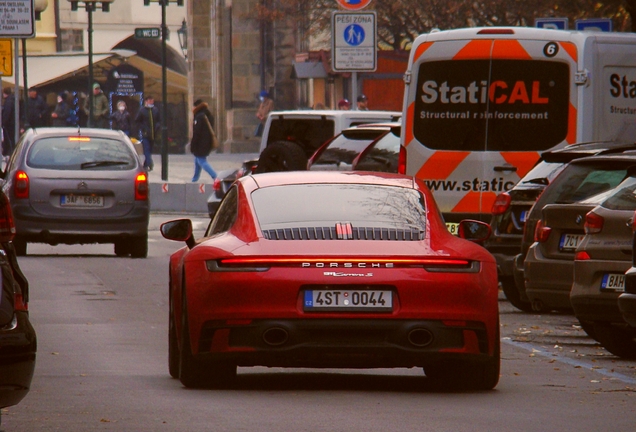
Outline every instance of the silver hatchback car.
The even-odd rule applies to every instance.
[[[123,132],[100,129],[53,128],[28,129],[23,135],[9,161],[4,174],[3,190],[9,198],[15,219],[16,233],[14,244],[18,255],[26,255],[28,242],[48,243],[52,245],[61,244],[114,243],[114,251],[117,256],[147,257],[148,248],[149,196],[148,177],[129,138]]]

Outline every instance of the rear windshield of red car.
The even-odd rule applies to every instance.
[[[331,227],[338,223],[349,223],[356,227],[390,228],[424,230],[426,217],[426,210],[423,196],[417,190],[401,187],[351,184],[305,184],[268,187],[259,189],[251,194],[257,218],[262,230],[301,227]]]
[[[105,138],[83,137],[55,137],[39,139],[32,144],[28,151],[26,162],[29,167],[36,168],[59,170],[129,170],[136,167],[136,156],[126,142],[118,140]]]

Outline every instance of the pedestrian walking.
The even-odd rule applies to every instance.
[[[99,83],[95,83],[93,86],[93,96],[92,100],[93,114],[93,118],[89,120],[89,126],[97,128],[109,128],[109,119],[110,107],[108,97],[103,92]],[[84,109],[86,114],[90,116],[89,102],[91,98],[86,98]]]
[[[3,156],[10,156],[13,151],[15,145],[14,141],[15,135],[15,100],[12,89],[9,87],[4,87],[2,93],[2,130],[3,128],[2,153]]]
[[[260,122],[256,129],[255,136],[260,137],[263,132],[265,123],[269,114],[274,108],[274,102],[273,100],[267,91],[264,90],[260,92],[259,98],[260,102],[256,115]]]
[[[135,118],[135,122],[139,125],[142,137],[142,143],[144,155],[144,166],[148,171],[152,171],[154,167],[154,164],[152,160],[152,152],[161,124],[161,118],[159,109],[154,106],[154,97],[151,95],[146,95],[144,99],[144,106],[140,108]]]
[[[198,182],[202,170],[204,170],[215,180],[217,175],[208,162],[207,157],[213,149],[219,145],[213,129],[213,120],[212,115],[208,108],[208,104],[199,99],[195,101],[193,111],[194,116],[192,137],[190,145],[190,150],[194,157],[194,174],[191,182]]]
[[[116,130],[120,130],[124,132],[127,136],[130,136],[131,126],[131,118],[130,114],[127,110],[125,101],[121,100],[117,102],[117,110],[110,115],[110,119],[112,122],[112,129]]]
[[[35,88],[31,88],[28,90],[27,109],[27,128],[32,128],[45,127],[48,123],[48,116],[49,108],[42,96],[40,96]]]
[[[51,114],[51,125],[54,127],[60,127],[73,126],[70,124],[71,114],[71,107],[68,100],[68,95],[66,92],[58,93],[57,99],[57,103],[54,110]]]

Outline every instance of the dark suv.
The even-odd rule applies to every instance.
[[[570,161],[583,157],[604,154],[619,153],[636,147],[633,143],[603,142],[590,142],[571,145],[563,149],[543,153],[538,163],[509,191],[503,193],[498,196],[493,206],[491,224],[492,234],[485,244],[486,248],[490,251],[497,260],[500,282],[505,295],[512,305],[521,310],[528,312],[532,311],[531,303],[526,299],[521,297],[516,283],[523,282],[522,277],[515,283],[515,258],[520,253],[524,228],[531,209],[547,185],[551,183]]]

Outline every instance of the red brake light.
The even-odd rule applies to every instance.
[[[216,191],[220,191],[221,189],[221,181],[218,177],[214,180],[213,185],[213,190]]]
[[[5,194],[0,194],[0,242],[8,242],[14,239],[16,231],[13,217],[12,212],[8,198]]]
[[[581,261],[586,260],[590,260],[591,258],[589,254],[585,251],[580,251],[575,254],[575,260],[579,260]]]
[[[24,298],[22,294],[15,294],[14,299],[14,310],[17,311],[28,311],[28,305],[24,300]]]
[[[135,180],[135,200],[142,201],[148,199],[149,192],[147,175],[144,173],[139,173]]]
[[[498,215],[503,214],[507,211],[510,206],[511,200],[511,196],[506,192],[505,192],[498,195],[492,207],[491,212],[494,215]]]
[[[514,34],[514,31],[511,29],[500,29],[495,28],[491,29],[488,29],[480,30],[477,34],[483,35],[488,34],[494,35],[499,34]]]
[[[586,214],[584,228],[585,234],[593,234],[601,232],[603,227],[604,222],[604,218],[591,211]]]
[[[77,137],[69,137],[68,140],[72,142],[90,142],[92,138],[88,137],[83,137],[79,136]]]
[[[406,153],[406,149],[404,146],[400,145],[399,153],[398,158],[398,173],[401,174],[405,174],[406,172],[406,159],[407,155]]]
[[[539,220],[536,225],[535,230],[534,241],[538,242],[543,243],[547,241],[551,232],[551,228],[544,225],[543,221]]]
[[[14,194],[15,198],[20,199],[24,199],[29,198],[29,179],[27,174],[23,171],[16,171],[14,179]]]

